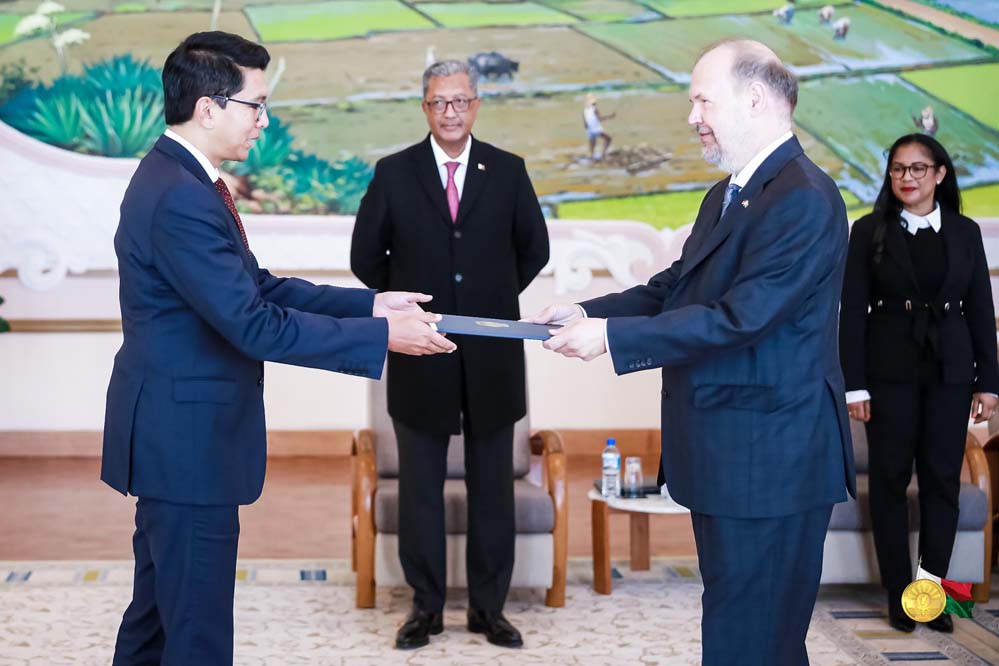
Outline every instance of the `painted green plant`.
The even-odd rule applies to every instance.
[[[78,152],[111,157],[140,157],[149,151],[164,130],[161,71],[147,62],[126,54],[105,59],[89,65],[78,75],[63,75],[47,86],[32,80],[24,66],[1,69],[0,91],[9,91],[8,99],[0,100],[0,119],[22,132],[47,143]],[[331,162],[295,148],[291,126],[272,114],[268,129],[262,133],[244,162],[227,164],[225,168],[243,180],[242,191],[250,197],[237,202],[248,212],[314,214],[355,213],[372,175],[371,165],[354,156]]]
[[[159,71],[147,62],[125,55],[104,60],[87,67],[81,75],[65,75],[55,79],[49,86],[33,83],[23,86],[0,107],[0,119],[28,135],[50,144],[81,152],[112,157],[137,157],[146,153],[164,130],[162,86],[159,79]]]
[[[0,333],[6,332],[10,331],[10,326],[8,322],[0,316]],[[4,304],[4,300],[2,296],[0,296],[0,305]]]

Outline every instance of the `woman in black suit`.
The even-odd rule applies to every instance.
[[[872,213],[855,222],[850,237],[840,319],[840,349],[850,416],[866,423],[870,462],[870,501],[872,524],[881,577],[889,598],[889,621],[897,630],[913,631],[916,624],[901,611],[901,592],[912,579],[908,542],[909,526],[906,493],[915,461],[919,489],[920,529],[919,550],[924,570],[945,578],[958,525],[960,478],[969,411],[977,423],[988,419],[996,409],[999,386],[995,314],[981,231],[974,221],[961,215],[960,194],[952,161],[939,141],[918,133],[899,138],[890,149],[884,182]],[[954,626],[946,613],[928,624],[934,630],[950,632]]]

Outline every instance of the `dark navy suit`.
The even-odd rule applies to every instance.
[[[134,546],[136,564],[133,597],[119,632],[114,664],[216,665],[232,663],[232,605],[238,530],[238,505],[252,503],[261,493],[267,457],[263,399],[263,360],[379,378],[387,352],[387,320],[371,318],[374,291],[316,286],[302,280],[278,278],[259,268],[209,176],[191,153],[169,137],[162,137],[138,166],[123,199],[115,244],[120,276],[120,296],[124,341],[116,357],[107,397],[101,479],[117,490],[138,497]]]
[[[675,500],[690,508],[704,585],[702,631],[705,666],[807,664],[804,640],[818,588],[824,538],[832,505],[854,493],[854,470],[837,344],[837,315],[848,233],[844,204],[833,181],[809,160],[793,137],[778,147],[760,166],[721,218],[720,213],[727,180],[719,182],[707,193],[679,260],[643,286],[582,303],[589,317],[606,317],[609,348],[617,374],[662,367],[662,455],[660,472]]]

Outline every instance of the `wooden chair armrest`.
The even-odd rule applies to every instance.
[[[564,453],[564,448],[561,436],[558,432],[549,430],[541,430],[532,435],[530,442],[532,455],[544,455],[546,452],[551,453]]]
[[[993,555],[993,522],[996,518],[992,484],[988,458],[983,446],[979,444],[977,439],[969,433],[966,439],[965,459],[971,482],[986,494],[987,517],[984,532],[984,582],[972,586],[972,594],[976,603],[986,603],[989,599],[991,584],[991,570]],[[986,447],[996,439],[997,434],[986,443]]]
[[[965,457],[965,461],[968,467],[971,482],[984,492],[989,496],[991,495],[990,473],[986,457],[982,447],[974,436],[969,434],[966,440]],[[991,507],[991,497],[989,498]]]
[[[369,608],[375,605],[374,555],[375,525],[374,516],[374,501],[377,484],[377,474],[375,450],[375,436],[371,430],[359,430],[355,434],[352,446],[351,465],[351,557],[353,570],[357,572],[356,597],[355,603],[358,608]]]
[[[995,450],[999,451],[999,433],[991,435],[981,447],[983,450],[988,451]]]
[[[373,507],[374,497],[377,485],[377,475],[374,436],[371,430],[359,430],[355,435],[352,447],[351,466],[351,516],[352,536],[356,538],[359,531],[364,530],[373,535],[374,531],[374,514]]]
[[[542,486],[552,499],[554,512],[554,523],[552,533],[554,550],[553,555],[553,582],[546,595],[546,604],[550,607],[563,607],[565,603],[565,593],[568,541],[568,513],[566,455],[560,434],[554,431],[540,431],[530,438],[532,453],[542,455]]]
[[[352,445],[351,456],[368,455],[374,456],[375,452],[375,439],[374,432],[369,429],[364,429],[355,431]]]

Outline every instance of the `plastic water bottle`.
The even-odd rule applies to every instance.
[[[621,459],[620,454],[617,448],[615,439],[607,439],[607,445],[602,454],[602,475],[601,492],[604,497],[615,497],[620,496],[620,483]]]

